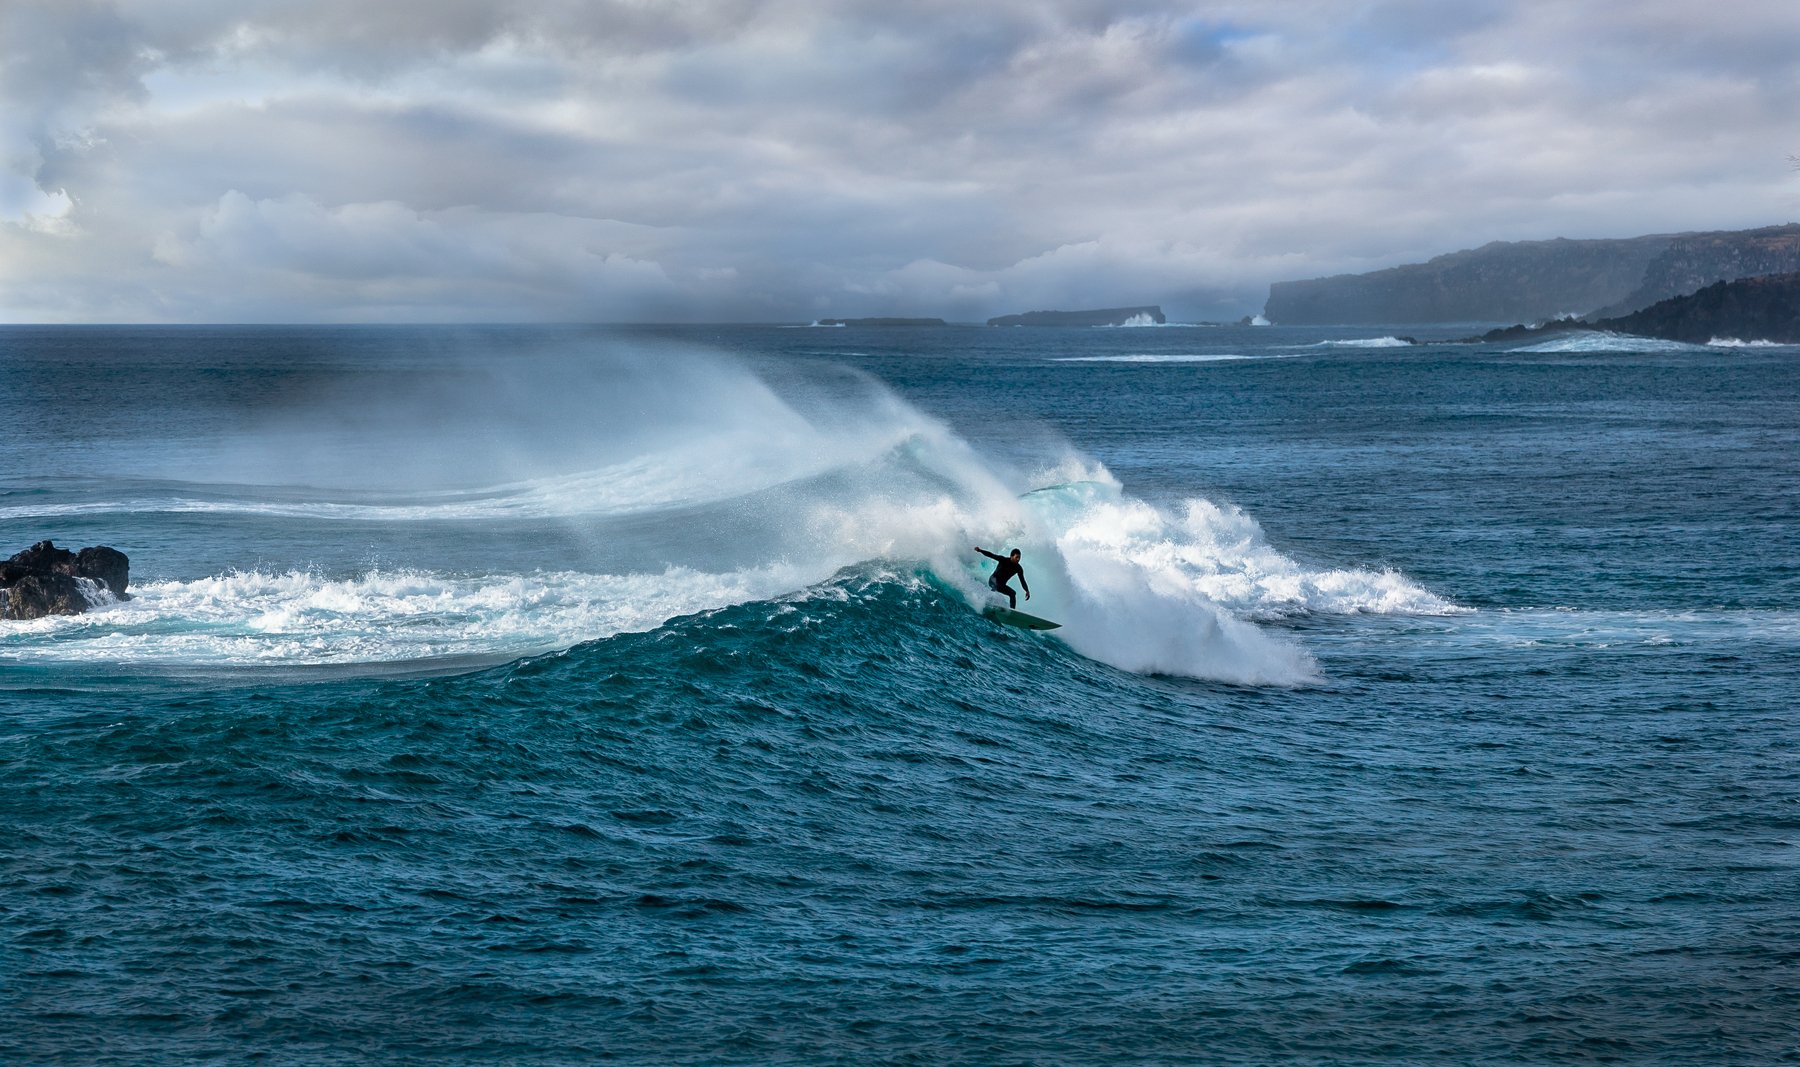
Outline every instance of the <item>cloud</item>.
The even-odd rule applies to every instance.
[[[1350,7],[1321,0],[1095,0],[887,3],[391,0],[10,1],[0,21],[0,274],[7,318],[806,318],[818,314],[918,313],[973,318],[1044,305],[1158,302],[1197,318],[1254,310],[1270,280],[1386,265],[1488,241],[1758,225],[1796,216],[1791,103],[1800,87],[1800,15],[1791,4],[1744,0],[1727,17],[1684,3],[1375,0]]]
[[[154,260],[188,277],[201,277],[265,308],[319,309],[334,319],[376,317],[400,310],[430,318],[463,316],[473,306],[484,319],[609,319],[638,310],[678,306],[681,293],[659,264],[609,250],[618,240],[613,227],[552,217],[495,216],[466,208],[425,214],[395,201],[346,204],[328,208],[300,194],[257,201],[233,189],[200,214],[184,233],[164,233],[153,249]]]

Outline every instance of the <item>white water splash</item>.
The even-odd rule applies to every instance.
[[[1714,337],[1707,342],[1707,347],[1728,348],[1750,348],[1757,349],[1791,347],[1795,346],[1769,340],[1744,340],[1733,338]]]
[[[1318,342],[1308,347],[1321,348],[1344,348],[1381,349],[1413,347],[1413,343],[1402,338],[1390,336],[1375,338],[1353,339],[1341,339]]]
[[[1101,324],[1095,328],[1103,329],[1136,328],[1205,328],[1204,324],[1166,321],[1158,322],[1149,313],[1138,313],[1121,322]]]
[[[1516,348],[1511,351],[1524,353],[1555,354],[1619,353],[1652,354],[1689,352],[1698,351],[1699,347],[1678,342],[1627,335],[1603,331],[1583,331],[1563,335],[1549,340]]]
[[[1065,624],[1056,634],[1081,653],[1128,670],[1218,679],[1249,684],[1303,684],[1317,678],[1316,663],[1298,643],[1255,625],[1299,613],[1449,614],[1461,610],[1393,572],[1307,568],[1270,547],[1259,525],[1242,511],[1195,498],[1176,515],[1126,495],[1110,478],[1055,486],[1026,495],[1026,521],[1014,543],[1023,549],[1035,597],[1023,607]]]

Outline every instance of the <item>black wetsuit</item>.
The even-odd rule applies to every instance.
[[[1016,608],[1017,599],[1015,591],[1007,584],[1013,577],[1017,577],[1028,596],[1030,588],[1024,578],[1022,565],[1008,556],[1001,556],[981,549],[977,549],[981,554],[997,561],[997,565],[988,582],[989,588],[1008,597],[1010,607]]]

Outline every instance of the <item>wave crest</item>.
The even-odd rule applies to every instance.
[[[1543,354],[1629,353],[1650,354],[1689,352],[1697,351],[1698,347],[1680,342],[1641,337],[1604,331],[1583,331],[1512,349],[1517,352]]]

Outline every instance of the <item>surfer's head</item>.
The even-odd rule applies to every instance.
[[[1021,550],[1017,548],[1013,548],[1010,552],[1010,558],[1015,561],[1019,560],[1021,556]]]

